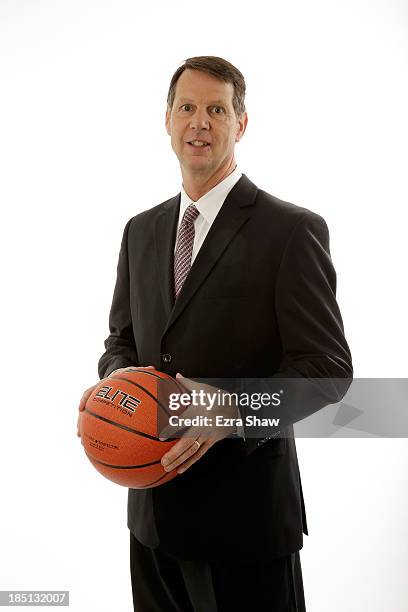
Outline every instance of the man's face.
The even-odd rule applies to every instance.
[[[246,112],[240,117],[236,116],[232,102],[234,90],[233,85],[219,80],[212,76],[197,70],[186,69],[179,78],[177,82],[173,107],[166,112],[166,129],[171,138],[171,144],[182,168],[186,172],[203,174],[210,176],[230,163],[234,155],[235,143],[240,140],[245,130],[247,122]]]

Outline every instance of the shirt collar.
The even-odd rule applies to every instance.
[[[242,174],[237,165],[234,171],[195,202],[194,203],[201,214],[210,225],[211,225],[222,206],[229,192],[239,179],[241,178]],[[181,195],[179,221],[183,218],[184,213],[188,206],[193,202],[186,193],[182,185],[181,190]]]

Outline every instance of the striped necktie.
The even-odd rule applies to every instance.
[[[194,222],[200,213],[194,204],[190,204],[186,210],[179,228],[177,238],[177,243],[174,262],[174,289],[175,299],[178,295],[191,267],[192,253],[195,233],[194,226]]]

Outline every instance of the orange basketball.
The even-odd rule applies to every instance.
[[[126,370],[101,381],[91,394],[81,415],[80,429],[82,442],[86,454],[93,465],[103,476],[116,483],[131,488],[139,489],[155,487],[169,481],[177,475],[177,470],[166,473],[161,464],[161,458],[178,440],[160,441],[158,437],[158,420],[162,423],[169,413],[167,404],[159,399],[158,384],[160,380],[168,380],[174,391],[180,391],[178,383],[168,375],[159,371],[141,368],[137,370]]]

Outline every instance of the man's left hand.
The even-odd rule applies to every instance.
[[[206,413],[212,420],[213,424],[205,427],[197,427],[181,428],[177,431],[183,430],[183,436],[162,458],[161,462],[166,473],[176,469],[178,474],[182,473],[195,463],[217,442],[237,432],[236,424],[230,426],[226,425],[215,427],[215,416],[222,414],[224,418],[233,418],[233,424],[235,419],[239,418],[239,413],[236,405],[220,406],[215,406],[207,412],[203,406],[194,406],[190,404],[182,414],[183,419],[202,415]],[[199,393],[202,389],[205,393],[214,394],[219,390],[214,387],[185,378],[179,372],[176,376],[187,392],[195,390]],[[173,426],[167,425],[160,434],[160,441],[169,437],[174,437],[175,430]]]

